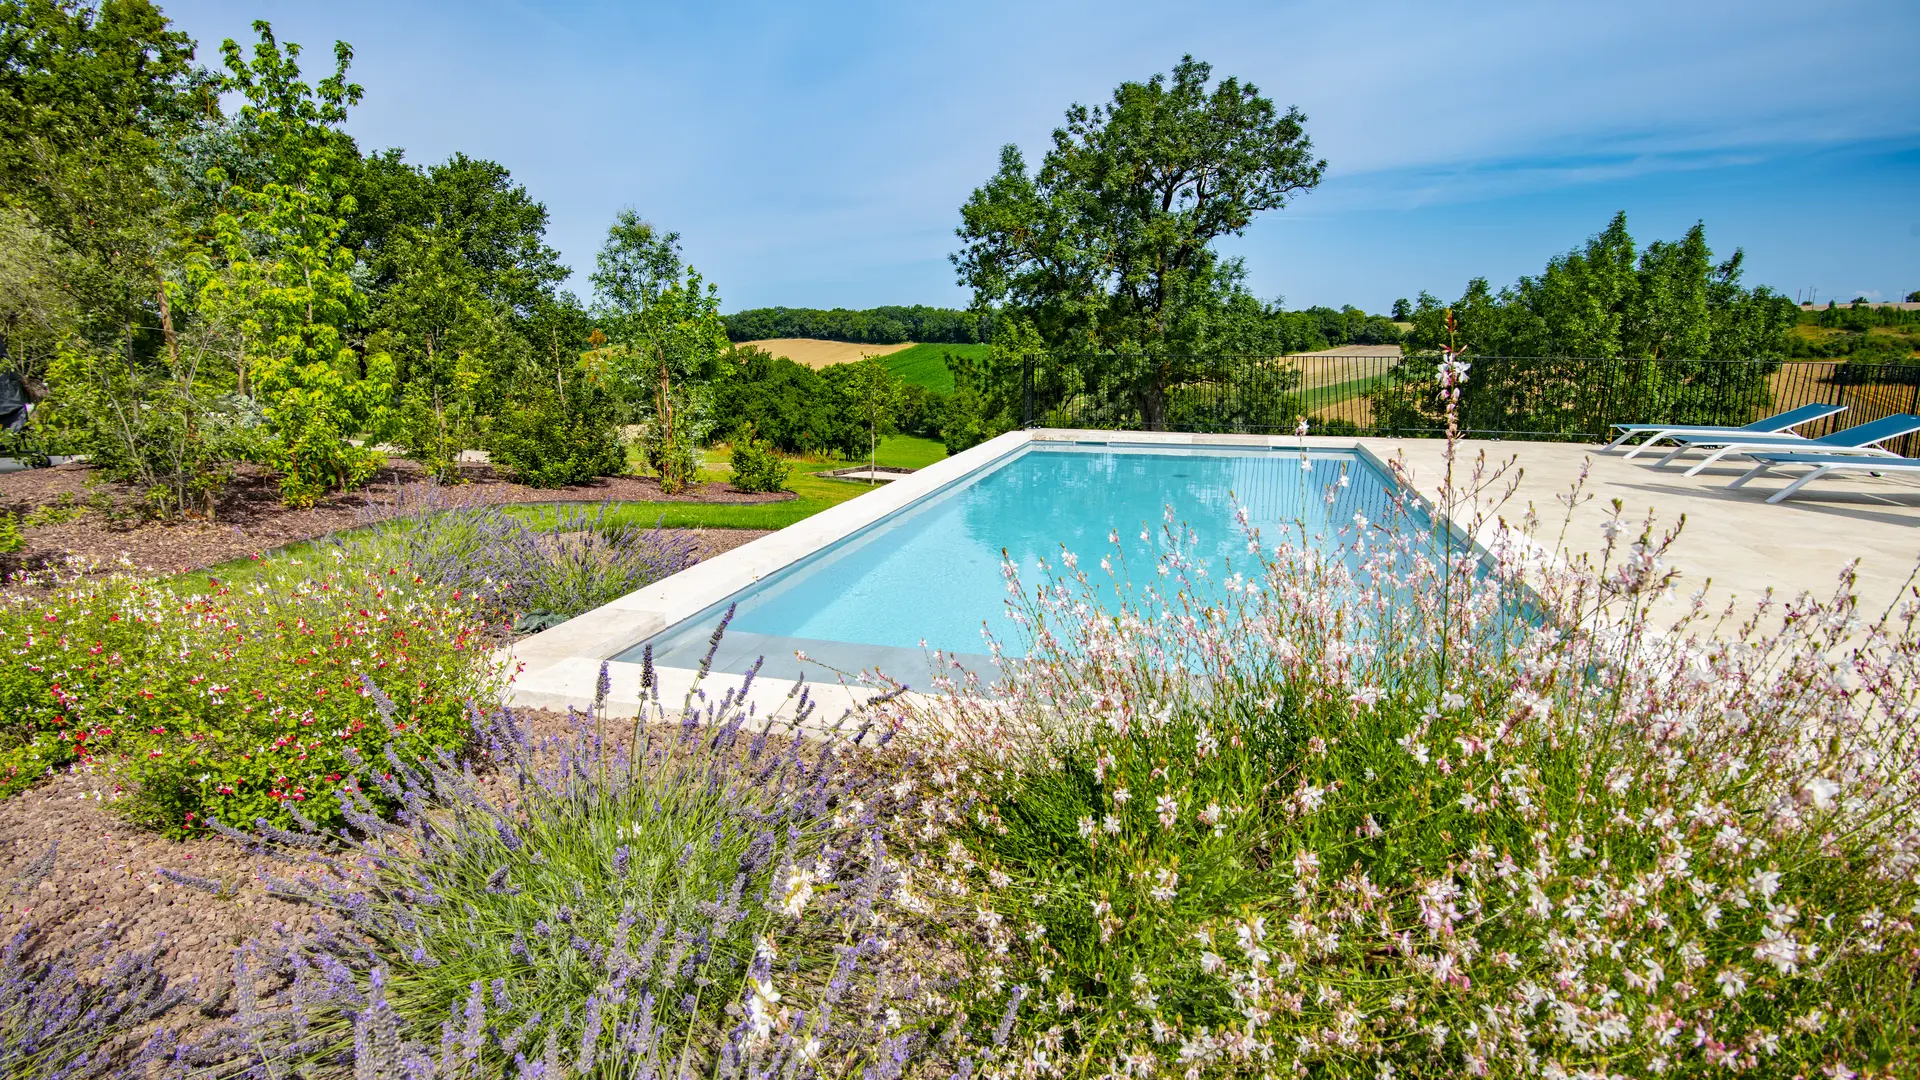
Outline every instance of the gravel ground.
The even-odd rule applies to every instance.
[[[115,784],[106,772],[82,767],[0,802],[0,941],[24,929],[32,931],[36,952],[91,940],[96,930],[116,931],[124,945],[140,949],[163,945],[155,963],[173,979],[197,981],[197,997],[216,999],[230,982],[236,947],[250,939],[274,942],[282,928],[295,931],[310,925],[318,909],[270,897],[259,879],[264,862],[217,834],[190,841],[170,840],[130,824],[115,811]],[[529,709],[520,713],[521,721],[536,737],[566,730],[565,714]],[[163,878],[161,869],[225,881],[227,893],[219,897]]]
[[[97,929],[118,931],[124,944],[142,949],[165,942],[157,964],[173,978],[197,980],[199,996],[216,997],[230,978],[234,948],[249,937],[272,937],[276,925],[304,925],[311,912],[267,896],[255,877],[254,860],[235,845],[218,837],[183,842],[168,840],[127,823],[114,809],[114,784],[101,773],[82,770],[62,775],[0,803],[0,936],[31,928],[38,949],[58,949]],[[164,880],[157,871],[163,867],[232,884],[231,895],[220,898]]]
[[[72,464],[0,475],[0,509],[21,518],[39,508],[59,506],[62,495],[70,497],[75,519],[24,527],[28,547],[13,563],[30,567],[64,555],[108,565],[126,557],[136,568],[164,574],[197,569],[361,524],[388,502],[397,486],[422,479],[414,463],[395,458],[371,483],[356,491],[334,495],[308,510],[282,506],[276,481],[264,472],[247,468],[228,491],[210,520],[203,515],[175,522],[140,521],[131,511],[139,504],[136,493],[125,485],[102,480],[89,465]],[[466,467],[457,497],[466,502],[492,505],[554,502],[677,501],[716,503],[761,503],[793,498],[791,494],[744,494],[716,481],[677,496],[664,495],[653,478],[611,477],[562,489],[536,489],[508,481],[483,464]],[[111,509],[88,509],[89,499],[111,503]]]

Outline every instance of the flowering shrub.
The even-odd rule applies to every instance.
[[[372,527],[336,536],[325,545],[340,563],[406,566],[426,579],[484,602],[492,610],[519,616],[524,630],[582,613],[686,568],[697,561],[695,543],[687,533],[609,520],[609,504],[555,508],[543,521],[501,507],[469,504],[444,487],[429,483],[404,486],[389,503],[372,508]]]
[[[729,692],[715,703],[691,695],[675,716],[660,707],[656,689],[646,719],[614,738],[602,710],[578,717],[564,736],[536,741],[510,711],[478,720],[479,744],[504,775],[494,792],[445,753],[414,768],[390,752],[364,774],[402,808],[395,825],[349,794],[347,816],[361,840],[347,842],[312,828],[224,833],[266,849],[298,868],[273,889],[331,912],[330,929],[241,978],[239,1030],[229,1042],[275,1076],[298,1064],[368,1076],[849,1076],[895,1076],[924,1039],[911,1010],[918,988],[899,968],[892,903],[899,875],[878,823],[912,808],[911,796],[848,771],[852,739],[783,737]],[[283,1010],[257,1010],[253,977],[274,972],[292,983]],[[221,883],[173,877],[217,891]]]
[[[218,585],[204,593],[123,576],[69,582],[40,597],[12,596],[0,604],[0,754],[5,782],[16,788],[37,780],[48,768],[84,760],[111,766],[132,795],[126,807],[141,821],[176,835],[195,832],[210,817],[288,822],[291,803],[324,820],[338,819],[337,795],[352,752],[371,753],[391,742],[410,759],[465,740],[465,703],[498,685],[472,604],[401,572],[338,570],[271,575],[244,585]],[[391,687],[397,710],[390,719],[379,712],[362,684],[369,674]]]
[[[1695,604],[1663,626],[1649,604],[1674,586],[1659,557],[1673,538],[1614,513],[1604,558],[1572,566],[1551,558],[1520,529],[1478,519],[1466,532],[1493,538],[1480,552],[1408,515],[1385,530],[1361,519],[1340,534],[1338,558],[1310,536],[1249,536],[1246,565],[1209,570],[1173,535],[1148,581],[1115,609],[1107,575],[1068,565],[1018,604],[1034,640],[995,696],[967,686],[904,715],[920,742],[939,749],[930,776],[947,798],[912,838],[930,859],[914,887],[938,900],[972,962],[956,1003],[975,1022],[955,1052],[979,1055],[982,1076],[1525,1075],[1590,1078],[1653,1075],[1888,1076],[1920,1055],[1912,987],[1920,966],[1920,826],[1914,801],[1920,776],[1920,602],[1866,619],[1843,579],[1833,599],[1770,600],[1744,623]],[[1459,487],[1449,458],[1446,505],[1499,485],[1483,461]],[[1226,576],[1224,591],[1197,588],[1208,573]],[[1515,608],[1526,597],[1543,617],[1530,623]]]

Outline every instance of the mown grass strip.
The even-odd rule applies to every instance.
[[[675,501],[614,502],[607,513],[612,523],[691,529],[708,528],[778,530],[872,490],[876,485],[822,475],[863,462],[796,460],[789,486],[795,493],[794,499],[764,503],[710,503]],[[255,557],[241,558],[176,575],[175,582],[190,588],[207,589],[214,580],[237,584],[316,556],[331,538],[323,537],[287,545]],[[945,447],[937,441],[895,434],[880,443],[878,464],[896,468],[919,468],[945,457]],[[562,511],[590,509],[596,504],[588,502],[527,503],[503,508],[508,512],[525,517],[538,524],[550,523]],[[709,464],[724,464],[725,454],[713,453]],[[335,537],[355,530],[342,530],[329,536]]]

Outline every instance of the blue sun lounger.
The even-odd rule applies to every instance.
[[[1613,424],[1612,429],[1622,433],[1603,447],[1603,452],[1617,448],[1635,436],[1650,433],[1650,437],[1629,450],[1623,460],[1631,460],[1648,448],[1664,439],[1685,435],[1748,434],[1775,434],[1788,432],[1795,427],[1845,411],[1846,405],[1809,404],[1742,426],[1716,425],[1630,424]]]
[[[1675,435],[1676,449],[1656,463],[1656,467],[1665,466],[1689,450],[1710,449],[1708,456],[1684,474],[1691,477],[1729,454],[1751,454],[1756,451],[1897,458],[1897,454],[1877,446],[1885,440],[1920,431],[1920,415],[1894,414],[1813,439],[1790,435]]]
[[[1787,452],[1753,451],[1748,454],[1759,462],[1752,469],[1731,483],[1729,488],[1738,488],[1779,466],[1786,465],[1812,466],[1812,470],[1768,498],[1767,503],[1779,503],[1812,482],[1835,473],[1846,472],[1896,473],[1920,475],[1920,458],[1904,457],[1888,457]]]

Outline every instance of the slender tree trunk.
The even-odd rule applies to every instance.
[[[170,305],[163,281],[156,289],[159,317],[164,339],[169,352],[170,365],[177,370],[179,362],[179,351],[177,338],[170,310]]]

